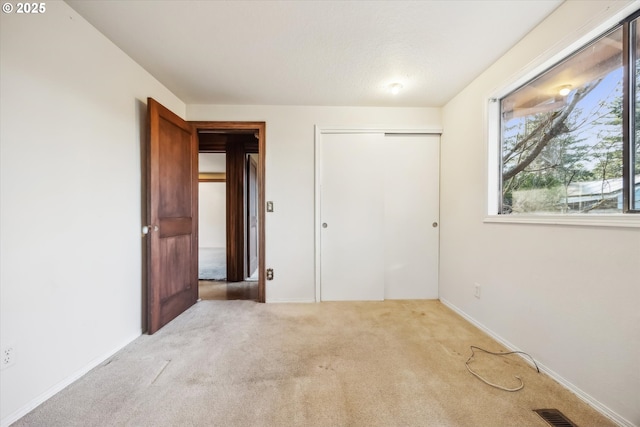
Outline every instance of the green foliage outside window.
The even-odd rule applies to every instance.
[[[621,213],[624,209],[624,198],[633,198],[634,191],[640,191],[640,160],[640,143],[629,144],[636,155],[625,156],[623,134],[623,92],[625,88],[622,45],[623,29],[620,27],[594,42],[556,66],[500,100],[501,120],[501,183],[502,196],[500,214],[523,214]],[[640,63],[636,62],[633,72],[639,77],[632,80],[640,97]],[[640,126],[636,126],[634,131],[630,132],[633,141],[640,141]],[[631,210],[640,208],[640,200],[632,201]],[[634,106],[635,122],[640,124],[640,114]],[[630,165],[629,176],[625,177],[625,161]],[[624,185],[632,189],[625,194]]]

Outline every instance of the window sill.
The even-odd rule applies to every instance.
[[[602,215],[581,215],[577,214],[575,215],[490,215],[485,217],[483,222],[488,223],[502,223],[525,224],[550,225],[582,226],[601,227],[640,228],[640,215],[636,214]]]

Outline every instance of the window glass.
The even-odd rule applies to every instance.
[[[634,126],[632,143],[630,153],[630,168],[632,176],[632,187],[630,201],[630,208],[636,210],[640,210],[640,107],[640,32],[637,27],[638,19],[632,21],[631,27],[633,32],[634,54],[634,62],[632,71],[634,74],[635,102],[633,108],[633,119]]]
[[[623,145],[622,120],[623,63],[622,28],[617,28],[500,100],[501,128],[501,214],[528,214],[617,213],[622,212]],[[636,62],[636,70],[640,74],[640,63]],[[636,133],[640,133],[640,124],[636,124]],[[635,143],[636,159],[639,146]]]

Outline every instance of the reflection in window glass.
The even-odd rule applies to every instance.
[[[640,110],[639,108],[640,102],[640,32],[637,28],[637,19],[632,22],[631,28],[634,34],[634,68],[633,72],[635,76],[634,82],[635,88],[635,102],[633,107],[634,127],[633,138],[630,153],[630,168],[632,175],[632,184],[630,208],[636,210],[640,210]]]
[[[569,214],[574,213],[622,213],[623,142],[622,137],[622,99],[623,84],[622,29],[619,28],[594,42],[537,78],[501,99],[501,178],[502,200],[501,213]],[[640,74],[640,63],[635,67]]]

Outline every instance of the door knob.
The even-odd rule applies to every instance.
[[[433,222],[432,225],[433,229],[434,228],[438,227],[438,223],[437,222]]]
[[[146,225],[142,227],[142,232],[144,235],[148,234],[153,231],[158,231],[159,227],[156,225]]]
[[[328,226],[328,224],[326,223],[322,223],[322,228],[327,228]]]

